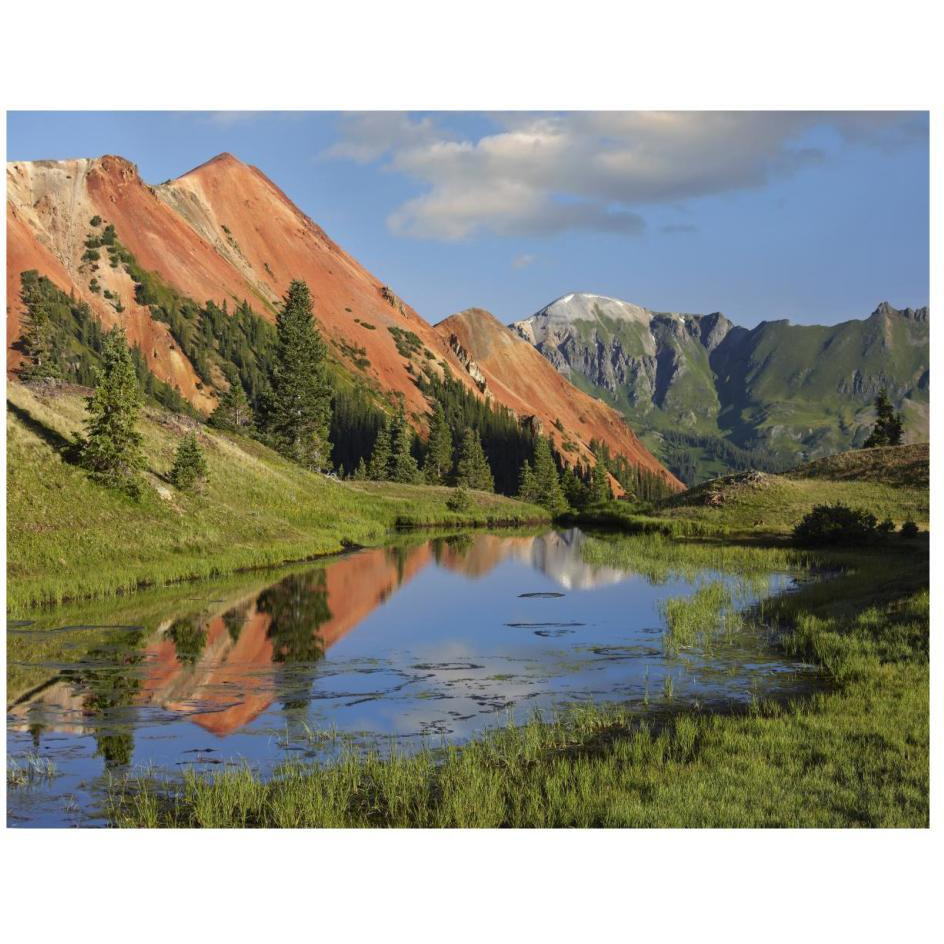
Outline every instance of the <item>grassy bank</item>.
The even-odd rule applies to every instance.
[[[114,785],[110,803],[111,820],[117,826],[302,827],[324,826],[521,827],[574,826],[926,826],[928,822],[929,697],[927,556],[922,548],[902,547],[893,552],[846,555],[843,575],[771,600],[755,617],[783,631],[782,645],[790,652],[822,666],[829,680],[827,692],[787,704],[761,703],[732,715],[673,709],[670,696],[648,711],[586,706],[557,718],[499,730],[460,748],[391,757],[349,755],[325,767],[292,765],[265,782],[247,769],[212,777],[193,773],[168,781],[145,778]],[[589,551],[641,559],[639,544],[622,549],[616,539]],[[685,570],[684,550],[672,566]]]
[[[148,487],[139,502],[90,482],[83,471],[68,461],[70,443],[83,426],[84,398],[76,388],[37,391],[15,383],[8,384],[7,436],[8,450],[8,607],[15,613],[39,604],[57,603],[66,599],[101,596],[190,579],[203,578],[334,553],[347,546],[379,544],[398,526],[479,526],[548,520],[545,510],[496,495],[472,491],[473,507],[458,514],[447,508],[450,488],[342,482],[302,470],[253,440],[201,428],[198,435],[209,466],[209,484],[200,494],[179,493],[167,480],[174,452],[184,432],[180,418],[153,408],[146,409],[141,426],[148,463]]]
[[[796,523],[816,505],[839,502],[869,510],[879,521],[889,518],[898,526],[910,519],[926,530],[929,520],[929,451],[927,443],[905,446],[858,450],[804,464],[783,475],[739,474],[712,480],[665,500],[649,504],[613,501],[589,508],[574,516],[572,522],[587,527],[607,527],[642,533],[660,533],[677,537],[760,538],[766,541],[787,537]]]

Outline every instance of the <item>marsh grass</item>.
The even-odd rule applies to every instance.
[[[57,774],[56,766],[51,759],[42,757],[33,751],[18,757],[9,756],[7,760],[7,788],[11,789],[27,787],[52,780]]]
[[[669,653],[676,653],[680,650],[698,645],[703,651],[710,651],[714,638],[732,628],[732,624],[738,617],[733,595],[724,582],[720,580],[702,584],[688,597],[669,598],[660,602],[659,608],[667,628],[664,637],[666,649]]]
[[[830,690],[783,704],[754,699],[751,708],[709,713],[674,704],[666,682],[658,710],[588,705],[496,729],[462,747],[424,748],[415,754],[344,751],[337,760],[323,765],[290,764],[266,780],[248,768],[212,775],[191,770],[182,778],[138,777],[115,785],[109,796],[109,818],[117,826],[313,827],[900,826],[928,826],[929,737],[927,557],[919,553],[862,556],[857,566],[824,583],[811,582],[769,601],[761,617],[783,634],[783,644],[792,654],[825,667]]]

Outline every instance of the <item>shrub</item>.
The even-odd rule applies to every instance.
[[[793,539],[798,544],[808,546],[851,544],[870,540],[875,536],[877,529],[875,516],[865,510],[852,508],[840,503],[816,506],[793,528]]]
[[[919,533],[919,529],[917,525],[914,521],[909,520],[903,524],[900,533],[903,538],[912,538],[917,537]]]
[[[100,225],[103,219],[98,215],[94,215],[90,220],[90,224],[92,227],[96,227]]]
[[[889,518],[887,518],[880,523],[879,523],[876,530],[881,534],[892,534],[895,530],[895,523]]]
[[[472,500],[468,490],[463,485],[458,485],[448,499],[446,504],[449,510],[456,512],[466,512],[471,508]]]

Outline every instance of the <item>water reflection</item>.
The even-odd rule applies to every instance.
[[[55,792],[95,792],[95,777],[134,763],[170,768],[195,761],[211,763],[236,755],[269,770],[290,752],[317,755],[319,739],[311,733],[333,728],[361,735],[468,737],[487,725],[566,701],[618,699],[643,702],[666,686],[679,698],[745,700],[762,684],[766,691],[786,690],[802,681],[801,667],[781,661],[762,638],[730,640],[709,652],[667,653],[661,643],[660,600],[693,591],[693,581],[669,580],[657,584],[632,572],[585,562],[580,552],[585,536],[577,530],[541,534],[464,534],[362,551],[273,579],[257,575],[45,614],[30,625],[11,627],[8,636],[9,752],[31,748],[52,756],[62,774],[42,795],[10,794],[10,822],[61,822]],[[776,591],[790,578],[771,574],[765,586]]]

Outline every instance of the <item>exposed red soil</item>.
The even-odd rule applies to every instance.
[[[33,267],[87,303],[107,327],[122,321],[131,342],[141,345],[157,377],[177,386],[183,395],[206,413],[214,407],[212,392],[200,389],[199,379],[163,324],[152,319],[148,310],[134,304],[132,283],[124,272],[101,264],[95,277],[118,294],[127,310],[119,316],[106,300],[88,289],[89,272],[79,272],[90,217],[97,214],[115,226],[119,238],[143,266],[198,303],[248,300],[256,311],[271,320],[292,278],[305,280],[312,294],[316,316],[338,362],[387,396],[399,395],[421,430],[429,406],[413,381],[422,367],[441,372],[440,362],[480,397],[480,385],[449,343],[455,333],[486,375],[486,393],[524,418],[534,416],[560,449],[564,438],[551,424],[559,417],[578,450],[563,456],[592,461],[587,447],[591,437],[607,441],[612,451],[663,475],[674,486],[680,484],[653,458],[614,411],[577,390],[528,345],[486,313],[472,309],[433,327],[339,247],[260,171],[224,153],[176,179],[154,188],[142,181],[134,165],[122,158],[8,164],[8,371],[18,360],[10,345],[19,334],[19,272]],[[398,351],[390,326],[415,333],[423,345],[412,366]],[[370,366],[358,368],[346,347],[362,348]]]

